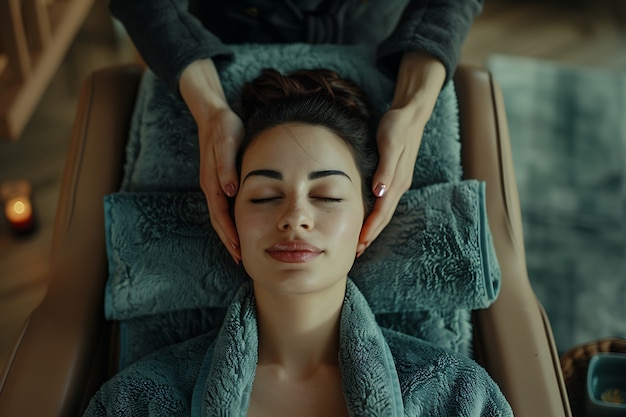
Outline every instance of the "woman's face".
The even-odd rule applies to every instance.
[[[245,152],[242,162],[240,190],[236,197],[234,214],[240,240],[242,260],[244,267],[257,286],[263,286],[268,292],[302,294],[324,290],[345,279],[354,261],[360,232],[364,218],[364,209],[361,191],[361,179],[349,149],[341,139],[325,127],[290,123],[266,130],[256,137]]]

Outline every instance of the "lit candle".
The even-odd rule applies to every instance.
[[[31,190],[30,184],[24,180],[16,180],[14,181],[5,181],[0,188],[0,197],[4,206],[4,215],[12,231],[17,234],[26,234],[31,232],[35,229],[36,225],[33,206],[30,196]]]
[[[26,233],[32,231],[34,227],[34,222],[32,206],[30,200],[25,196],[21,197],[16,197],[9,200],[5,203],[5,215],[13,231],[19,233]]]

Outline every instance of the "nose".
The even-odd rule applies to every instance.
[[[305,202],[298,200],[300,199],[293,198],[286,202],[284,211],[283,212],[278,220],[278,227],[281,231],[294,230],[310,230],[314,227],[313,217]]]

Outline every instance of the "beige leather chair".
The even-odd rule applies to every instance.
[[[52,247],[52,264],[47,295],[25,324],[6,367],[0,377],[0,417],[76,416],[80,414],[99,385],[114,372],[115,328],[103,318],[103,296],[107,270],[103,221],[103,196],[118,189],[122,175],[125,143],[136,93],[142,70],[134,65],[97,71],[85,81],[81,93],[60,195]],[[488,371],[500,386],[518,417],[548,417],[571,416],[558,358],[547,319],[529,283],[526,268],[519,201],[513,169],[508,131],[501,92],[491,74],[482,69],[460,66],[455,77],[460,109],[462,156],[465,177],[486,180],[489,222],[502,271],[502,283],[500,297],[490,308],[474,313],[474,356]]]

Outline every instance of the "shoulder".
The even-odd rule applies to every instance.
[[[432,344],[405,334],[386,329],[382,329],[395,362],[405,407],[405,415],[445,415],[512,416],[510,407],[497,385],[483,368],[469,357]]]
[[[441,375],[449,375],[460,374],[479,366],[468,358],[449,350],[420,339],[395,331],[383,328],[382,331],[394,359],[399,377],[406,380],[410,379],[413,384],[428,384],[433,377]]]

